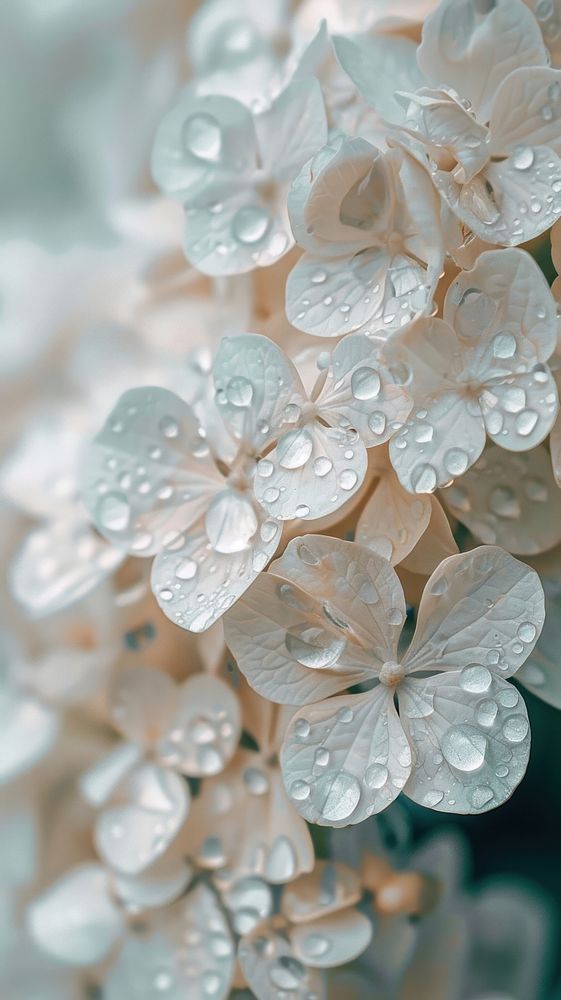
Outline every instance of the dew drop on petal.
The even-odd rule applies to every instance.
[[[373,433],[379,436],[383,435],[386,429],[386,417],[384,413],[380,411],[373,411],[368,418],[368,426]]]
[[[306,739],[310,733],[310,725],[308,721],[304,719],[299,719],[296,723],[295,728],[295,732],[298,737],[302,739]]]
[[[467,470],[469,463],[469,458],[467,454],[463,449],[457,448],[452,448],[447,450],[444,456],[444,465],[447,472],[450,476],[454,477],[462,475]]]
[[[162,417],[159,423],[159,428],[163,436],[168,439],[173,439],[177,437],[179,433],[179,427],[176,420],[171,417]]]
[[[437,482],[437,478],[435,470],[430,464],[422,464],[415,469],[412,475],[412,482],[415,493],[429,493],[435,490]]]
[[[476,711],[476,719],[479,725],[489,728],[493,725],[496,719],[498,711],[498,707],[495,701],[491,699],[485,699],[478,704]]]
[[[354,811],[359,802],[361,795],[360,784],[354,776],[344,771],[336,773],[328,773],[317,780],[315,791],[316,802],[321,803],[319,807],[321,817],[327,821],[338,822],[348,819]]]
[[[183,125],[182,134],[183,145],[186,151],[199,159],[214,162],[218,161],[222,147],[222,137],[219,123],[213,116],[203,113],[198,113],[189,117]]]
[[[353,489],[357,485],[358,479],[358,474],[353,470],[347,469],[342,471],[339,477],[339,484],[342,490],[349,491]]]
[[[433,808],[437,806],[443,800],[444,796],[444,792],[435,789],[433,790],[429,790],[424,796],[422,800],[423,805],[429,808]]]
[[[529,169],[532,167],[535,158],[533,150],[529,147],[517,147],[512,156],[512,161],[515,168],[520,171],[524,171]]]
[[[478,664],[471,664],[462,669],[460,680],[460,684],[463,689],[470,693],[484,693],[489,689],[492,679],[490,671],[485,666]]]
[[[529,730],[529,726],[528,721],[525,716],[518,714],[509,716],[505,721],[502,728],[502,733],[506,740],[513,743],[518,743],[523,741],[527,735]]]
[[[304,428],[297,428],[284,434],[280,439],[277,446],[277,453],[281,467],[292,470],[303,467],[310,457],[313,449],[313,442],[309,431]]]
[[[125,495],[117,492],[111,492],[104,495],[99,502],[97,512],[101,527],[106,530],[118,532],[126,530],[130,522],[131,510],[127,499]]]
[[[197,572],[197,565],[195,561],[189,558],[180,560],[175,569],[175,574],[178,579],[185,580],[189,580],[194,578]]]
[[[368,786],[373,789],[378,789],[384,786],[388,780],[389,776],[388,770],[383,764],[371,764],[366,770],[365,775],[365,781]]]
[[[536,636],[537,630],[533,623],[527,622],[523,622],[519,627],[517,631],[517,635],[523,642],[528,643],[533,642]]]
[[[335,665],[346,647],[346,638],[334,638],[327,632],[320,628],[313,627],[287,632],[285,639],[285,646],[290,655],[302,665],[314,669],[325,669]]]
[[[242,376],[235,376],[228,381],[226,388],[226,396],[229,403],[238,408],[247,408],[252,402],[254,391],[252,383],[246,378]]]
[[[492,343],[493,353],[496,358],[503,359],[508,359],[514,356],[516,349],[516,341],[514,336],[505,330],[496,334]]]
[[[471,772],[480,768],[484,762],[487,745],[487,740],[484,734],[474,727],[467,724],[450,727],[444,734],[441,742],[443,755],[449,764],[458,770],[465,772]]]
[[[473,807],[477,809],[481,809],[491,801],[494,797],[494,792],[489,786],[477,785],[472,791],[470,795],[470,800]]]
[[[532,410],[526,409],[518,414],[515,421],[515,425],[517,433],[522,436],[527,436],[531,434],[535,427],[538,421],[538,414]]]
[[[322,478],[328,474],[333,469],[333,465],[330,459],[325,456],[320,456],[313,462],[313,470],[316,476]]]
[[[295,780],[290,787],[290,794],[292,798],[298,801],[303,801],[310,797],[309,796],[311,791],[310,785],[305,780]]]
[[[351,378],[351,390],[355,399],[363,401],[372,399],[378,396],[380,391],[381,385],[380,378],[377,371],[369,367],[361,367],[354,371]]]
[[[272,221],[270,215],[265,209],[255,206],[247,206],[239,209],[234,218],[232,224],[233,233],[238,242],[247,245],[253,245],[262,241],[270,229]]]

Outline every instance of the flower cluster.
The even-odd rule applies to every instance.
[[[558,606],[561,589],[561,287],[561,171],[561,5],[553,0],[202,0],[186,15],[165,4],[158,28],[145,3],[116,5],[87,3],[87,33],[99,59],[110,63],[106,35],[117,34],[131,45],[79,101],[84,149],[75,150],[80,181],[95,197],[96,225],[68,238],[4,239],[0,260],[0,384],[9,404],[0,442],[0,551],[8,570],[2,588],[0,663],[0,822],[7,841],[0,862],[0,994],[62,1000],[99,996],[106,1000],[436,1000],[542,1000],[552,919],[534,891],[510,881],[469,886],[462,837],[439,829],[439,813],[480,815],[504,804],[524,778],[530,754],[530,720],[521,687],[561,709]],[[86,44],[69,2],[44,25],[35,2],[23,0],[24,15],[53,62]],[[61,100],[59,129],[73,135],[77,111]],[[417,817],[437,830],[419,838]]]

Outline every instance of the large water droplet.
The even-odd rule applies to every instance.
[[[381,385],[380,378],[377,371],[369,367],[361,367],[354,371],[351,378],[351,389],[354,397],[358,400],[368,400],[377,397],[380,391]]]
[[[111,492],[104,495],[100,501],[98,507],[98,514],[99,522],[102,528],[109,531],[120,532],[125,530],[129,526],[131,513],[130,506],[125,495],[117,492]]]
[[[422,464],[415,468],[412,475],[412,484],[416,493],[430,493],[435,490],[437,483],[437,478],[435,469],[429,464]]]
[[[298,428],[284,434],[280,439],[277,446],[277,452],[281,466],[286,469],[295,469],[303,467],[310,457],[313,449],[313,442],[309,431],[304,428]]]
[[[491,685],[492,677],[490,672],[485,666],[478,664],[472,664],[465,667],[462,671],[460,677],[460,684],[463,690],[472,693],[483,693],[487,691]]]
[[[534,151],[529,147],[517,147],[512,155],[512,161],[515,169],[522,171],[530,169],[534,162],[535,158]]]
[[[351,816],[359,802],[361,795],[360,785],[356,778],[344,771],[336,773],[328,773],[317,780],[315,794],[315,799],[319,806],[319,810],[323,819],[334,822],[342,821]]]
[[[225,491],[217,496],[211,503],[206,515],[205,522],[206,533],[210,543],[216,552],[227,554],[243,551],[248,547],[258,528],[258,520],[252,504],[244,497],[232,491]]]
[[[503,359],[508,359],[514,356],[516,349],[516,340],[514,336],[507,331],[503,331],[496,334],[492,341],[493,353],[496,358]]]
[[[182,133],[183,146],[187,152],[202,160],[216,162],[220,157],[222,145],[222,137],[220,125],[214,117],[205,113],[196,113],[187,119],[183,126]]]
[[[478,785],[472,790],[470,797],[472,806],[477,809],[481,809],[491,801],[494,797],[494,791],[488,786]]]
[[[226,396],[229,403],[238,408],[247,408],[252,402],[254,391],[252,383],[246,378],[242,376],[236,376],[230,379],[226,387]]]
[[[467,454],[463,449],[457,448],[452,448],[447,450],[444,456],[444,465],[447,472],[450,476],[454,477],[462,475],[468,467],[469,462],[469,458]]]
[[[322,478],[330,472],[333,467],[331,460],[325,456],[320,456],[313,462],[313,471],[318,477]]]
[[[329,633],[321,628],[312,627],[286,633],[285,642],[286,647],[291,656],[304,666],[317,669],[325,669],[335,665],[346,647],[346,638],[335,638]]]
[[[242,244],[253,245],[258,243],[263,240],[270,228],[271,224],[271,218],[269,214],[265,209],[255,206],[247,206],[238,210],[233,220],[232,227],[235,238]]]
[[[372,764],[367,769],[365,773],[365,783],[372,789],[380,789],[385,785],[389,777],[388,768],[381,764]]]
[[[464,772],[471,772],[480,768],[484,762],[487,745],[486,736],[474,727],[466,724],[450,727],[444,734],[442,740],[442,752],[448,763],[455,768]]]
[[[527,735],[529,728],[529,723],[525,716],[517,714],[508,717],[503,724],[502,731],[503,735],[509,742],[516,743],[522,742]]]

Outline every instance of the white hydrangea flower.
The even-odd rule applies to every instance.
[[[506,246],[521,244],[545,231],[561,214],[561,141],[559,137],[559,116],[561,112],[561,73],[549,66],[549,58],[538,23],[522,0],[442,0],[435,11],[426,18],[418,54],[419,66],[430,85],[400,96],[407,111],[403,130],[394,132],[395,141],[406,144],[425,163],[442,198],[467,228],[485,241]]]
[[[536,17],[546,45],[550,55],[552,65],[557,68],[561,67],[561,3],[557,0],[523,0]]]
[[[558,411],[558,396],[555,381],[546,363],[557,343],[557,320],[555,304],[542,273],[527,252],[512,248],[481,253],[473,270],[461,273],[446,292],[442,319],[420,320],[391,341],[387,356],[407,367],[416,408],[400,433],[390,443],[390,459],[403,485],[412,492],[428,493],[465,473],[481,456],[487,435],[499,446],[513,452],[528,451],[547,437]]]
[[[204,273],[216,275],[237,274],[273,264],[291,248],[294,242],[289,223],[286,202],[290,184],[302,166],[327,139],[327,127],[321,89],[316,79],[294,80],[275,100],[270,108],[256,114],[229,96],[198,96],[188,89],[162,122],[156,137],[152,160],[153,177],[162,191],[180,202],[186,210],[185,250],[188,260]]]
[[[400,582],[388,561],[354,543],[312,535],[290,542],[284,554],[231,611],[226,621],[226,639],[248,681],[264,696],[281,703],[305,705],[291,721],[280,758],[287,789],[297,809],[309,821],[337,827],[359,822],[389,805],[402,790],[415,801],[440,811],[467,813],[485,811],[507,799],[524,775],[529,753],[529,726],[525,706],[516,689],[506,681],[531,653],[544,621],[544,594],[537,574],[497,547],[483,547],[446,559],[429,579],[421,601],[415,635],[404,657],[398,654],[398,642],[405,619],[405,602]],[[363,693],[332,696],[355,684],[376,682]]]
[[[288,991],[300,999],[312,995],[323,999],[327,996],[324,970],[350,962],[366,949],[372,936],[372,922],[355,908],[362,895],[361,880],[355,872],[340,862],[318,861],[312,873],[302,876],[283,890],[280,915],[259,924],[240,944],[238,955],[247,982],[257,1000],[283,1000]]]
[[[222,867],[235,871],[238,876],[259,876],[274,885],[288,882],[313,869],[315,860],[313,844],[307,825],[295,810],[286,793],[278,761],[278,755],[285,729],[293,712],[290,708],[281,708],[261,698],[245,684],[241,692],[244,730],[254,738],[258,750],[240,748],[229,765],[220,775],[205,780],[199,795],[195,798],[181,837],[187,855],[195,860],[200,868],[213,871]]]
[[[126,875],[137,875],[163,855],[178,833],[187,815],[190,799],[188,787],[181,775],[201,776],[215,774],[223,768],[237,747],[240,731],[240,714],[238,702],[230,687],[216,676],[195,675],[178,687],[167,674],[148,667],[136,666],[119,672],[109,693],[109,709],[115,725],[126,740],[82,777],[81,792],[91,804],[102,808],[95,825],[96,846],[102,859],[114,869]]]
[[[320,336],[339,336],[362,327],[369,331],[388,334],[404,325],[415,316],[430,311],[435,286],[442,269],[443,251],[438,199],[426,174],[411,156],[395,149],[385,154],[364,139],[337,135],[307,163],[293,184],[289,198],[290,218],[297,242],[306,251],[289,276],[286,289],[286,308],[289,321],[300,330]]]
[[[374,346],[364,335],[345,338],[332,354],[328,370],[322,372],[310,399],[291,361],[267,338],[253,334],[223,339],[213,366],[217,408],[224,422],[221,457],[218,464],[191,409],[177,396],[161,388],[132,389],[120,399],[84,461],[84,499],[102,533],[120,547],[142,557],[156,554],[151,579],[159,604],[172,621],[195,632],[208,628],[261,572],[280,544],[282,519],[319,517],[340,507],[358,490],[366,472],[366,447],[388,439],[404,422],[411,406],[408,392],[379,367]]]

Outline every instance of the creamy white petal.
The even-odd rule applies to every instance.
[[[161,609],[171,621],[193,632],[204,632],[227,610],[265,568],[280,543],[281,531],[279,523],[265,514],[248,493],[244,494],[232,489],[218,493],[207,508],[206,516],[188,531],[179,535],[157,555],[152,567],[151,578],[152,588]]]
[[[350,962],[365,951],[372,937],[373,927],[368,917],[353,909],[348,910],[315,920],[308,924],[299,924],[291,930],[290,937],[295,955],[302,962],[313,968],[331,968]]]
[[[480,813],[496,807],[508,799],[524,775],[529,757],[530,733],[526,707],[516,688],[501,677],[488,673],[489,683],[485,689],[468,668],[461,672],[450,672],[421,681],[409,679],[399,693],[401,719],[413,752],[413,768],[404,793],[418,803],[442,812],[461,813]],[[414,689],[433,707],[425,713],[411,712],[409,692]]]
[[[241,729],[241,723],[239,702],[232,688],[224,681],[213,675],[201,674],[188,679],[176,692],[174,710],[168,719],[167,731],[162,736],[156,748],[158,759],[163,763],[190,776],[206,776],[215,774],[223,769],[234,753],[238,743]]]
[[[211,458],[197,421],[190,408],[176,395],[164,389],[147,387],[127,391],[119,400],[85,456],[82,473],[83,498],[99,530],[119,547],[140,556],[150,555],[159,550],[167,539],[195,522],[223,481]]]
[[[156,743],[169,724],[172,715],[177,694],[177,688],[171,677],[163,671],[142,665],[121,669],[114,679],[109,691],[109,710],[113,723],[127,740],[149,747]]]
[[[403,119],[403,109],[394,96],[396,91],[413,91],[423,85],[423,76],[417,65],[415,44],[411,39],[395,35],[366,35],[349,36],[339,35],[333,37],[333,44],[336,55],[342,67],[354,83],[362,97],[384,118],[391,123],[400,124]]]
[[[125,932],[124,917],[111,896],[109,875],[100,864],[88,863],[71,870],[31,903],[27,913],[28,926],[33,939],[41,949],[53,957],[69,965],[87,966],[103,960]]]
[[[504,156],[517,151],[519,159],[525,154],[529,158],[528,149],[535,145],[551,147],[557,154],[561,153],[561,140],[559,134],[559,118],[561,114],[561,71],[545,67],[521,68],[501,82],[493,104],[490,123],[491,133],[491,151],[494,156]]]
[[[497,0],[493,4],[482,3],[477,0],[442,0],[434,12],[428,14],[423,26],[422,41],[418,53],[419,66],[426,76],[437,84],[443,82],[451,86],[464,98],[470,100],[481,120],[488,120],[498,86],[508,74],[522,66],[546,66],[547,54],[537,22],[521,0]]]
[[[327,141],[327,122],[321,87],[318,80],[311,77],[292,81],[272,104],[271,108],[256,116],[255,123],[263,167],[271,176],[284,180],[291,180],[299,169]]]
[[[393,566],[401,563],[412,550],[428,527],[431,515],[431,498],[423,494],[412,494],[401,485],[394,471],[390,467],[379,479],[370,498],[360,514],[357,524],[355,537],[357,542],[390,559]]]
[[[109,866],[126,875],[136,875],[151,866],[166,850],[177,834],[187,814],[190,796],[186,781],[168,768],[149,763],[139,765],[131,770],[114,792],[112,803],[100,813],[95,824],[95,842],[99,854]]]
[[[287,994],[294,1000],[304,1000],[311,995],[320,1000],[327,1000],[327,984],[324,980],[322,972],[304,965],[296,956],[292,945],[287,935],[275,929],[274,925],[266,923],[256,928],[251,935],[243,938],[238,951],[238,956],[245,979],[257,1000],[284,1000]]]
[[[329,826],[341,826],[361,822],[369,816],[383,810],[398,796],[410,774],[411,753],[393,702],[394,689],[381,684],[373,690],[361,695],[346,695],[305,707],[298,712],[289,725],[281,753],[281,762],[286,789],[295,807],[307,821]]]
[[[561,542],[561,494],[553,478],[550,458],[544,445],[521,454],[506,452],[493,445],[489,445],[476,465],[459,480],[439,495],[454,517],[466,525],[476,538],[487,544],[496,544],[517,555],[533,555],[547,550]]]
[[[545,613],[543,588],[536,572],[496,546],[482,546],[467,552],[452,556],[444,561],[432,575],[425,588],[418,611],[415,635],[403,662],[408,671],[457,669],[477,665],[482,678],[491,672],[507,677],[515,673],[532,651],[542,627]]]
[[[503,448],[515,452],[527,451],[541,443],[553,427],[559,408],[559,403],[556,383],[547,366],[537,365],[534,370],[502,381],[490,381],[480,394],[479,399],[488,436]]]

